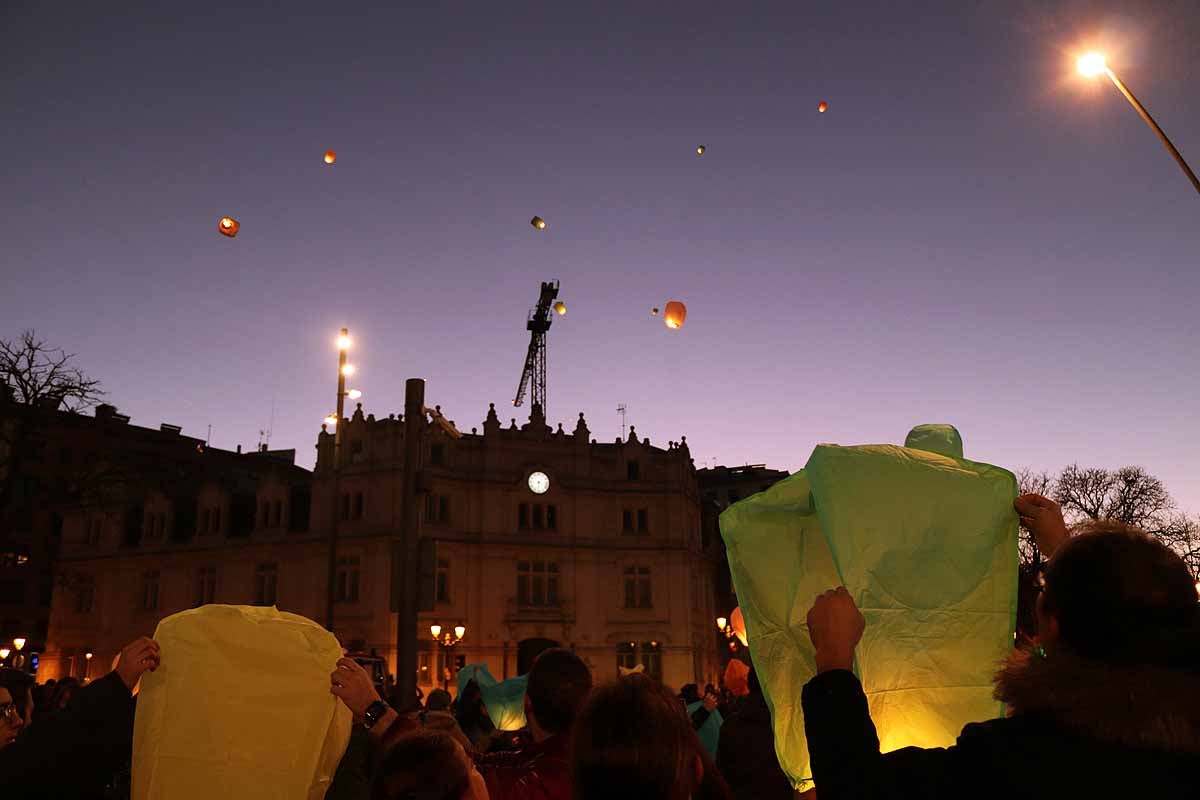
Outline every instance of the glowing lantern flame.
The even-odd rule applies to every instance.
[[[330,150],[324,153],[324,163],[331,165],[335,163],[337,155],[335,151]]]
[[[659,308],[655,307],[651,310],[652,317],[653,316],[658,316],[659,314]]]
[[[538,216],[534,216],[531,220],[530,224],[538,230],[543,230],[546,228],[546,224],[545,220]]]
[[[240,224],[236,219],[229,217],[222,217],[219,222],[218,231],[224,235],[231,238],[237,235],[240,228]]]
[[[561,301],[554,302],[553,308],[556,313],[561,316],[567,314],[567,308],[565,302]]]
[[[826,101],[821,101],[818,105],[818,109],[819,113],[824,113],[827,111],[828,105]]]
[[[696,148],[697,155],[703,155],[706,150],[706,146],[702,145],[701,145]]]
[[[670,329],[678,329],[682,327],[686,318],[687,313],[685,304],[679,301],[671,301],[666,304],[664,315],[664,323]]]

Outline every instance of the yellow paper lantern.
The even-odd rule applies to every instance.
[[[330,150],[324,153],[324,163],[331,165],[335,163],[337,155],[335,151]]]
[[[682,327],[686,318],[687,312],[685,304],[679,301],[670,301],[665,305],[664,318],[664,323],[670,329],[678,329]]]
[[[235,219],[231,217],[222,217],[219,222],[218,229],[221,234],[231,238],[236,236],[240,228],[240,223]]]
[[[544,230],[546,227],[546,221],[539,216],[534,216],[531,220],[530,224],[538,230]]]
[[[561,316],[567,314],[567,308],[565,302],[560,300],[554,303],[553,308],[556,313]]]

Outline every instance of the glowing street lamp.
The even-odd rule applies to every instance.
[[[441,647],[443,655],[443,669],[442,673],[443,689],[448,691],[449,678],[448,673],[448,651],[461,642],[466,635],[466,627],[462,625],[454,626],[452,635],[448,630],[443,633],[443,627],[438,624],[432,624],[429,629],[433,640]]]
[[[1140,102],[1106,63],[1105,57],[1101,53],[1093,51],[1084,54],[1078,58],[1076,63],[1077,69],[1083,77],[1093,78],[1105,73],[1112,82],[1156,134],[1188,178],[1198,193],[1200,193],[1200,181],[1163,131]]]
[[[0,648],[0,661],[6,660],[11,652],[9,648]]]
[[[13,638],[13,644],[16,651],[20,652],[26,644],[26,639],[21,637]]]
[[[346,378],[356,372],[354,365],[348,363],[348,352],[352,344],[348,328],[341,328],[336,340],[338,351],[338,365],[336,411],[325,419],[326,426],[333,425],[334,443],[332,465],[332,519],[329,531],[328,543],[326,628],[332,632],[334,626],[337,574],[337,531],[339,519],[338,506],[339,486],[342,438],[342,427],[341,422],[344,418],[344,404],[346,397],[353,394],[346,389]],[[361,392],[357,392],[356,397],[361,397]]]

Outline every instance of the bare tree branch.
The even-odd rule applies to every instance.
[[[71,412],[79,412],[96,404],[104,394],[99,381],[88,376],[73,364],[74,355],[58,348],[50,347],[31,330],[26,330],[14,341],[0,339],[0,383],[8,388],[16,402],[29,407],[46,403]]]

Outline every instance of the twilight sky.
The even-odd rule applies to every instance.
[[[598,439],[618,436],[622,401],[639,433],[660,444],[687,434],[696,461],[801,468],[815,443],[900,442],[914,423],[951,421],[963,432],[968,456],[1013,468],[1140,464],[1161,477],[1189,511],[1200,512],[1200,313],[1200,199],[1152,134],[1111,85],[1074,76],[1074,55],[1098,45],[1191,161],[1200,168],[1200,3],[1178,2],[690,2],[386,3],[99,3],[4,0],[0,19],[0,337],[31,327],[77,356],[136,424],[174,423],[220,447],[253,446],[274,415],[272,447],[297,447],[299,463],[311,466],[320,419],[334,407],[337,327],[351,327],[365,410],[382,415],[402,409],[404,377],[425,376],[428,396],[465,430],[480,425],[491,401],[507,423],[528,340],[523,321],[542,280],[560,278],[569,313],[549,331],[549,418],[570,428],[581,410]],[[673,333],[648,312],[671,298],[688,303],[687,325]],[[241,220],[236,240],[216,233],[222,214]],[[527,223],[537,213],[550,225],[540,234]]]

